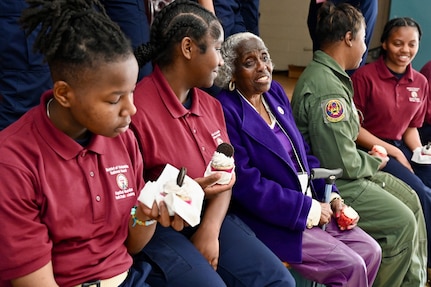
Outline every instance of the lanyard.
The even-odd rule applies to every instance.
[[[278,121],[272,112],[267,103],[263,95],[261,95],[263,104],[265,109],[269,115],[271,122],[270,127],[273,128],[276,123],[288,140],[292,148],[293,153],[301,171],[297,173],[298,179],[303,193],[308,195],[310,191],[310,179],[308,174],[303,164],[299,155],[291,138],[286,131]],[[258,113],[257,109],[243,96],[241,92],[237,88],[237,91],[242,98]]]
[[[262,101],[264,106],[270,117],[272,121],[273,119],[283,133],[287,138],[289,141],[296,160],[300,168],[301,169],[300,174],[307,174],[307,173],[303,165],[300,157],[291,138],[286,131],[279,122],[276,118],[272,113],[264,97],[262,97]]]
[[[275,122],[286,137],[288,140],[292,148],[293,153],[301,171],[297,173],[297,176],[300,183],[302,193],[306,195],[311,196],[310,183],[310,179],[308,174],[306,170],[292,140],[288,133],[286,131],[280,123],[272,113],[264,97],[262,97],[262,101],[265,108],[269,115],[270,115],[271,121],[275,121]]]

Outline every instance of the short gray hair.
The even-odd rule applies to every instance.
[[[224,89],[228,89],[229,83],[235,71],[235,62],[239,56],[237,50],[240,44],[243,40],[256,39],[264,44],[266,50],[268,50],[265,45],[262,39],[258,36],[252,33],[248,32],[240,32],[242,33],[237,33],[230,36],[223,42],[221,49],[221,54],[223,58],[224,62],[223,66],[219,67],[218,71],[218,75],[214,81],[215,85],[219,87]]]

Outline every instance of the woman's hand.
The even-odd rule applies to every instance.
[[[368,153],[371,155],[375,157],[380,158],[382,162],[381,163],[379,166],[379,170],[383,169],[386,165],[389,160],[389,157],[387,155],[383,155],[378,152],[377,152],[373,150],[369,151]]]
[[[236,176],[234,171],[232,175],[231,181],[227,184],[215,184],[216,181],[220,179],[221,175],[218,173],[214,173],[208,176],[194,179],[201,187],[204,190],[206,198],[210,198],[228,190],[231,190],[236,180]]]
[[[333,199],[330,204],[331,204],[331,210],[333,211],[333,215],[337,220],[340,216],[342,208],[343,210],[344,204],[344,203],[342,199],[338,197],[334,199]]]
[[[342,230],[350,230],[354,228],[357,224],[359,220],[359,216],[357,216],[354,220],[350,222],[350,220],[346,220],[346,218],[341,218],[342,213],[344,209],[349,208],[348,206],[344,204],[344,201],[340,198],[335,198],[331,203],[331,208],[337,221],[337,224],[341,231]],[[350,210],[352,210],[353,211],[354,210],[350,208]]]
[[[353,208],[346,205],[344,205],[339,217],[337,220],[337,224],[341,231],[342,230],[350,230],[357,226],[360,217],[357,213]]]
[[[321,215],[319,223],[320,226],[327,224],[331,221],[331,217],[332,217],[333,213],[332,211],[329,203],[320,203],[321,207]]]
[[[141,219],[142,221],[149,220],[153,219],[158,221],[162,226],[167,227],[171,226],[174,230],[181,231],[184,227],[188,225],[177,213],[170,217],[165,201],[162,201],[158,204],[154,201],[151,209],[149,208],[143,203],[139,203],[139,206],[147,218]]]
[[[338,225],[340,229],[340,230],[344,231],[345,230],[350,230],[357,226],[357,224],[359,220],[359,216],[357,217],[356,217],[354,221],[350,224],[346,226],[343,226],[339,224]]]
[[[219,246],[218,233],[213,231],[208,230],[204,230],[206,227],[200,226],[196,231],[191,238],[191,241],[194,245],[207,260],[209,264],[213,267],[214,270],[217,270],[219,257]]]

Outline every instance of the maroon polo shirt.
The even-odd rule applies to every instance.
[[[218,145],[222,142],[229,142],[228,138],[222,108],[217,100],[198,88],[191,89],[191,98],[192,104],[190,109],[185,108],[180,102],[172,90],[157,65],[153,73],[139,82],[134,93],[134,98],[137,112],[132,118],[132,123],[131,127],[135,132],[142,148],[145,170],[145,180],[156,180],[167,163],[179,168],[183,166],[187,168],[187,175],[193,178],[204,176],[205,169]]]
[[[404,133],[408,127],[421,127],[423,123],[426,111],[426,103],[429,92],[428,84],[426,78],[409,65],[406,72],[399,80],[390,71],[386,66],[382,56],[374,62],[360,68],[353,74],[352,79],[354,90],[354,102],[360,114],[363,127],[376,136],[383,139],[396,140],[401,140]]]
[[[1,257],[0,264],[0,279],[7,280],[22,276],[37,270],[52,260],[56,282],[61,286],[71,286],[91,280],[109,278],[130,269],[132,261],[124,244],[127,235],[131,207],[136,203],[138,195],[144,184],[142,177],[143,168],[141,155],[133,133],[129,131],[114,138],[109,138],[95,135],[87,147],[83,147],[58,129],[51,123],[46,114],[46,102],[53,94],[47,93],[42,98],[39,106],[31,110],[19,120],[0,133],[0,172],[1,176],[0,217],[2,221],[0,232]],[[9,286],[4,282],[0,281],[0,286]]]

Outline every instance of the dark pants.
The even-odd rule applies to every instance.
[[[295,286],[294,279],[282,263],[255,235],[240,219],[232,215],[228,215],[223,222],[219,237],[220,253],[218,268],[216,272],[189,239],[190,234],[177,232],[171,228],[165,228],[158,225],[154,236],[140,254],[150,262],[153,268],[147,281],[152,287],[165,286],[185,287],[196,286],[203,287],[248,286]]]
[[[398,141],[388,140],[389,143],[399,148],[403,153],[410,163],[414,172],[422,181],[427,187],[431,188],[431,165],[429,164],[419,164],[411,161],[411,160],[413,153],[410,149],[410,148],[406,146],[402,140]]]
[[[151,265],[144,260],[144,258],[138,258],[135,258],[134,262],[130,270],[126,279],[119,287],[151,287],[146,282],[147,277],[151,270]]]
[[[419,133],[421,138],[422,144],[425,145],[431,142],[431,125],[427,123],[423,123],[425,124],[420,128],[418,130]]]

